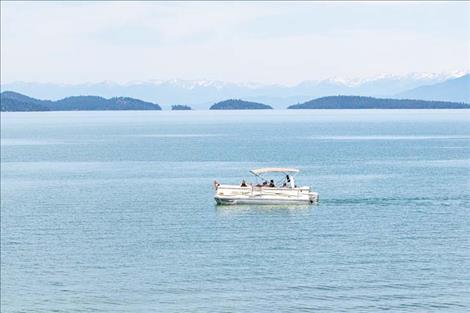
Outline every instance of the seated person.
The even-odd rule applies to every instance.
[[[275,187],[275,185],[273,180],[270,180],[269,188],[270,187]]]
[[[262,185],[263,186],[267,186],[268,184],[267,180],[266,182],[265,180]]]
[[[247,187],[247,185],[245,181],[246,180],[242,180],[241,185],[239,186],[243,187]]]
[[[295,180],[293,176],[290,180],[291,189],[292,188],[297,188],[297,185],[295,184]]]

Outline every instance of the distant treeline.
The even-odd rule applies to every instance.
[[[329,96],[308,101],[304,103],[294,105],[287,107],[290,109],[453,109],[470,108],[470,104],[451,102],[419,100],[397,99],[378,98],[359,96]]]
[[[192,110],[190,106],[184,105],[172,105],[172,110],[176,111],[177,110]]]
[[[15,92],[7,91],[1,93],[1,111],[63,111],[86,110],[161,110],[161,107],[157,104],[127,97],[118,97],[107,99],[96,96],[77,96],[69,97],[56,101],[35,99]]]
[[[12,91],[6,91],[1,93],[1,111],[61,111],[84,110],[162,110],[158,104],[127,97],[117,97],[108,99],[96,96],[77,96],[69,97],[56,101],[35,99]],[[358,96],[328,96],[289,106],[288,109],[461,109],[470,108],[470,104],[452,102],[419,100],[387,99]],[[269,105],[237,99],[231,99],[219,102],[211,106],[209,110],[248,110],[273,109]],[[173,105],[171,110],[191,110],[191,107],[184,105]]]
[[[210,107],[210,110],[249,110],[268,109],[272,109],[272,107],[268,105],[260,103],[254,102],[245,101],[238,99],[231,99],[227,100],[216,103]]]

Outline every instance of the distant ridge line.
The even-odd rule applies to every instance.
[[[459,102],[438,101],[428,100],[402,99],[384,98],[380,98],[361,96],[350,96],[340,95],[338,96],[328,96],[315,99],[302,103],[289,106],[288,109],[465,109],[470,108],[470,104]]]
[[[213,105],[208,109],[211,110],[251,110],[274,109],[270,106],[262,103],[256,102],[246,101],[239,99],[231,99],[219,102],[218,102]]]
[[[5,91],[1,93],[1,112],[13,111],[81,111],[104,110],[163,110],[158,104],[144,101],[138,99],[127,97],[115,97],[107,99],[99,96],[72,96],[56,101],[36,99],[13,91]],[[462,102],[404,99],[384,98],[380,98],[361,96],[353,96],[340,95],[317,98],[309,101],[288,106],[287,109],[470,109],[470,104]],[[271,106],[257,102],[246,101],[239,99],[228,99],[214,104],[208,109],[213,110],[248,110],[273,109]],[[189,106],[179,105],[174,107],[174,110],[183,109],[191,109]]]
[[[35,99],[19,93],[11,91],[6,91],[1,93],[1,112],[10,111],[81,111],[104,110],[161,110],[161,108],[158,104],[144,101],[138,99],[127,97],[114,97],[107,99],[103,97],[95,96],[70,96],[57,101]]]

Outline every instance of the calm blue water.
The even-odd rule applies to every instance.
[[[399,110],[232,112],[225,111],[163,112],[89,112],[1,113],[1,312],[146,312],[150,311],[165,312],[374,312],[385,310],[400,312],[464,312],[470,309],[470,110]],[[302,169],[297,182],[313,186],[320,194],[320,204],[308,207],[216,207],[213,200],[212,180],[234,183],[249,178],[248,169],[266,166],[294,166]]]

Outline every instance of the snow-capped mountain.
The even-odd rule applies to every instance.
[[[93,95],[105,97],[127,96],[161,104],[164,108],[174,104],[186,104],[198,109],[208,108],[212,104],[218,101],[232,98],[265,103],[276,108],[284,108],[290,105],[320,97],[334,95],[354,95],[384,97],[389,97],[420,86],[436,84],[467,74],[469,70],[444,73],[412,73],[405,75],[381,75],[376,77],[360,78],[347,78],[335,77],[322,80],[306,81],[291,86],[281,85],[267,85],[256,83],[234,83],[221,81],[203,80],[184,80],[180,79],[164,80],[132,81],[124,84],[120,84],[109,81],[71,85],[65,84],[21,82],[2,84],[2,91],[9,90],[19,92],[36,98],[56,100],[73,95]]]
[[[402,92],[396,95],[397,98],[443,101],[448,101],[470,103],[470,74],[468,74],[457,78],[451,79],[435,84],[422,86]]]

